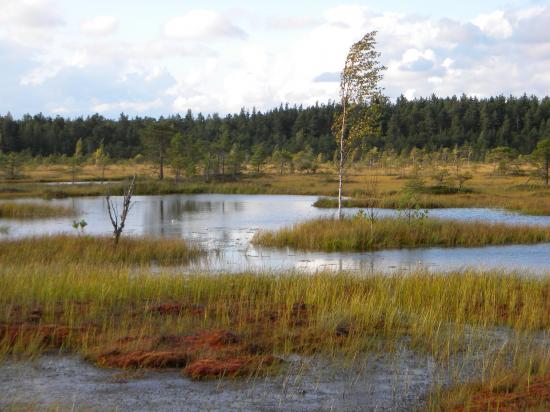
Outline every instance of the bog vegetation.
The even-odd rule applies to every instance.
[[[526,226],[513,226],[505,224],[495,224],[475,221],[465,222],[430,218],[425,210],[406,210],[397,218],[378,218],[374,215],[371,219],[363,212],[351,218],[338,219],[332,218],[320,218],[272,231],[261,231],[254,236],[253,243],[271,247],[288,247],[296,249],[333,252],[334,251],[364,251],[386,249],[428,247],[461,247],[514,244],[526,244],[550,242],[550,227]]]
[[[69,217],[75,215],[76,211],[70,208],[59,206],[40,204],[26,203],[0,202],[0,219],[27,219],[38,218],[61,217]]]
[[[14,265],[21,261],[38,264],[42,263],[46,264],[50,263],[67,264],[77,262],[83,265],[100,265],[106,263],[139,265],[154,262],[163,265],[176,265],[185,264],[204,255],[204,251],[197,246],[180,239],[161,239],[126,237],[121,237],[116,246],[110,237],[90,236],[82,234],[77,236],[62,235],[43,236],[17,239],[5,239],[0,241],[0,262],[4,265]]]
[[[376,275],[367,277],[347,274],[320,273],[312,276],[298,273],[272,274],[199,274],[184,276],[167,272],[154,275],[123,264],[72,264],[53,262],[16,262],[11,258],[3,258],[0,286],[0,351],[1,355],[36,356],[45,351],[60,350],[79,354],[91,362],[103,367],[128,368],[180,368],[183,374],[195,379],[243,376],[263,376],[269,373],[284,373],[285,364],[282,354],[322,355],[352,361],[363,352],[391,352],[405,343],[412,350],[428,355],[449,368],[452,386],[435,387],[427,406],[435,409],[485,401],[488,396],[498,397],[505,393],[529,394],[529,383],[544,382],[550,372],[549,352],[529,340],[532,333],[545,333],[550,329],[549,278],[535,278],[508,274],[471,272],[446,274],[413,273],[407,276]],[[499,327],[507,327],[511,334],[508,343],[494,351],[485,346],[484,336]],[[475,384],[463,385],[460,376],[467,363],[481,354],[484,360],[483,372],[474,376]],[[536,393],[527,399],[539,406],[549,399]]]

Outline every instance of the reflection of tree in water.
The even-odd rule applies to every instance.
[[[185,214],[198,213],[206,213],[219,212],[223,214],[230,212],[235,212],[244,211],[245,209],[243,202],[223,201],[200,201],[176,198],[169,199],[165,199],[168,204],[170,216],[169,219],[177,219],[181,217]]]
[[[143,207],[141,211],[143,221],[142,228],[144,235],[164,237],[189,238],[202,241],[207,241],[214,247],[224,249],[231,248],[241,241],[242,234],[236,233],[232,215],[246,211],[246,202],[221,199],[206,200],[194,199],[182,194],[182,196],[152,196],[142,203]]]
[[[162,199],[160,200],[159,209],[159,215],[161,226],[160,224],[161,236],[165,237],[165,230],[164,222],[165,224],[164,213],[164,200]]]
[[[167,237],[184,237],[185,222],[191,223],[196,219],[190,216],[198,213],[202,213],[207,215],[212,214],[212,221],[215,221],[215,215],[221,215],[244,210],[244,206],[242,202],[223,201],[208,201],[194,200],[171,196],[152,198],[143,203],[143,228],[146,235]],[[223,243],[232,241],[230,233],[223,232],[215,234],[216,241]]]
[[[198,201],[190,200],[172,199],[169,203],[170,213],[173,218],[178,218],[187,213],[208,212],[212,212],[214,208],[213,202],[209,201]]]
[[[181,225],[175,220],[171,198],[160,198],[156,201],[151,201],[143,202],[143,224],[144,234],[151,236],[170,237],[182,237],[183,233]]]

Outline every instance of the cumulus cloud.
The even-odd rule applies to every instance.
[[[422,51],[412,48],[404,51],[402,58],[401,69],[405,70],[414,71],[425,71],[431,69],[436,61],[436,57],[434,51],[429,49]]]
[[[503,11],[498,10],[491,13],[486,14],[482,14],[473,19],[473,24],[480,28],[483,32],[492,37],[500,39],[505,39],[511,37],[513,33],[513,28],[511,24],[506,17]]]
[[[268,109],[282,103],[310,104],[338,99],[339,73],[350,45],[368,31],[378,30],[378,49],[382,54],[382,63],[388,67],[383,83],[387,96],[394,98],[402,94],[408,97],[461,94],[480,96],[532,93],[543,96],[550,93],[550,32],[546,29],[550,24],[550,6],[503,10],[484,14],[467,21],[448,17],[444,19],[398,13],[379,12],[359,4],[326,9],[318,18],[298,17],[275,19],[269,16],[244,17],[237,11],[194,10],[163,22],[159,21],[156,33],[139,37],[123,36],[90,38],[88,34],[105,35],[115,31],[119,20],[94,17],[77,25],[64,24],[52,6],[54,19],[40,29],[19,25],[0,24],[0,111],[61,113],[71,115],[97,111],[109,116],[116,116],[122,111],[132,114],[160,115],[187,110],[224,113],[237,111],[242,107]],[[39,31],[35,42],[21,42],[21,30],[25,33]],[[26,4],[38,4],[44,5],[47,0],[28,0]],[[242,41],[210,41],[236,38]],[[17,2],[8,0],[22,13]]]
[[[65,23],[63,19],[57,11],[56,7],[49,0],[1,0],[0,5],[3,11],[0,14],[0,22],[11,25],[25,26],[35,28],[39,28],[63,25]]]
[[[175,17],[167,21],[164,26],[164,34],[168,37],[183,40],[197,40],[226,37],[241,38],[245,38],[246,34],[244,30],[234,24],[226,17],[220,13],[210,10],[201,10],[197,9],[191,11],[184,15]]]
[[[108,35],[114,33],[118,29],[119,23],[119,19],[114,16],[96,16],[96,17],[86,20],[81,23],[81,31],[86,34],[90,35],[99,36],[103,36]]]

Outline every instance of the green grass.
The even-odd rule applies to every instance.
[[[0,240],[0,264],[6,265],[64,263],[77,263],[81,265],[99,265],[107,263],[140,265],[153,263],[164,264],[184,264],[205,254],[200,248],[178,239],[160,239],[127,237],[123,236],[116,248],[111,237],[95,237],[83,235],[76,236],[64,235],[56,235],[16,239]]]
[[[61,206],[56,206],[43,204],[21,203],[6,202],[4,203],[0,203],[0,218],[9,219],[32,219],[56,217],[67,217],[74,216],[75,212],[73,209]]]
[[[325,251],[363,251],[398,248],[439,247],[469,247],[489,245],[526,244],[550,242],[550,227],[517,226],[479,222],[463,222],[430,218],[408,220],[404,217],[396,218],[380,218],[371,223],[368,219],[359,217],[339,219],[330,217],[311,220],[273,231],[259,231],[253,239],[253,243],[270,247],[289,247],[302,250]]]

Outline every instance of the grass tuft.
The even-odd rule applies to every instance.
[[[0,203],[0,218],[15,219],[32,219],[58,217],[67,217],[74,216],[75,212],[73,209],[61,206],[57,206],[41,204],[23,203],[14,203],[10,202],[8,203]]]
[[[112,238],[106,237],[56,235],[16,239],[8,239],[0,241],[0,264],[6,265],[64,263],[77,263],[81,265],[101,265],[106,263],[121,264],[146,265],[154,262],[160,264],[185,264],[205,253],[198,246],[190,245],[186,241],[178,239],[161,239],[126,237],[120,239],[119,244],[115,247]]]
[[[340,219],[328,217],[311,220],[273,231],[259,231],[253,239],[253,243],[270,247],[288,247],[303,250],[328,251],[363,251],[396,248],[441,247],[469,247],[489,245],[528,244],[550,242],[550,228],[531,226],[515,226],[503,224],[479,222],[478,221],[466,222],[428,218],[408,220],[406,217],[377,219],[371,223],[368,219],[359,217]]]

